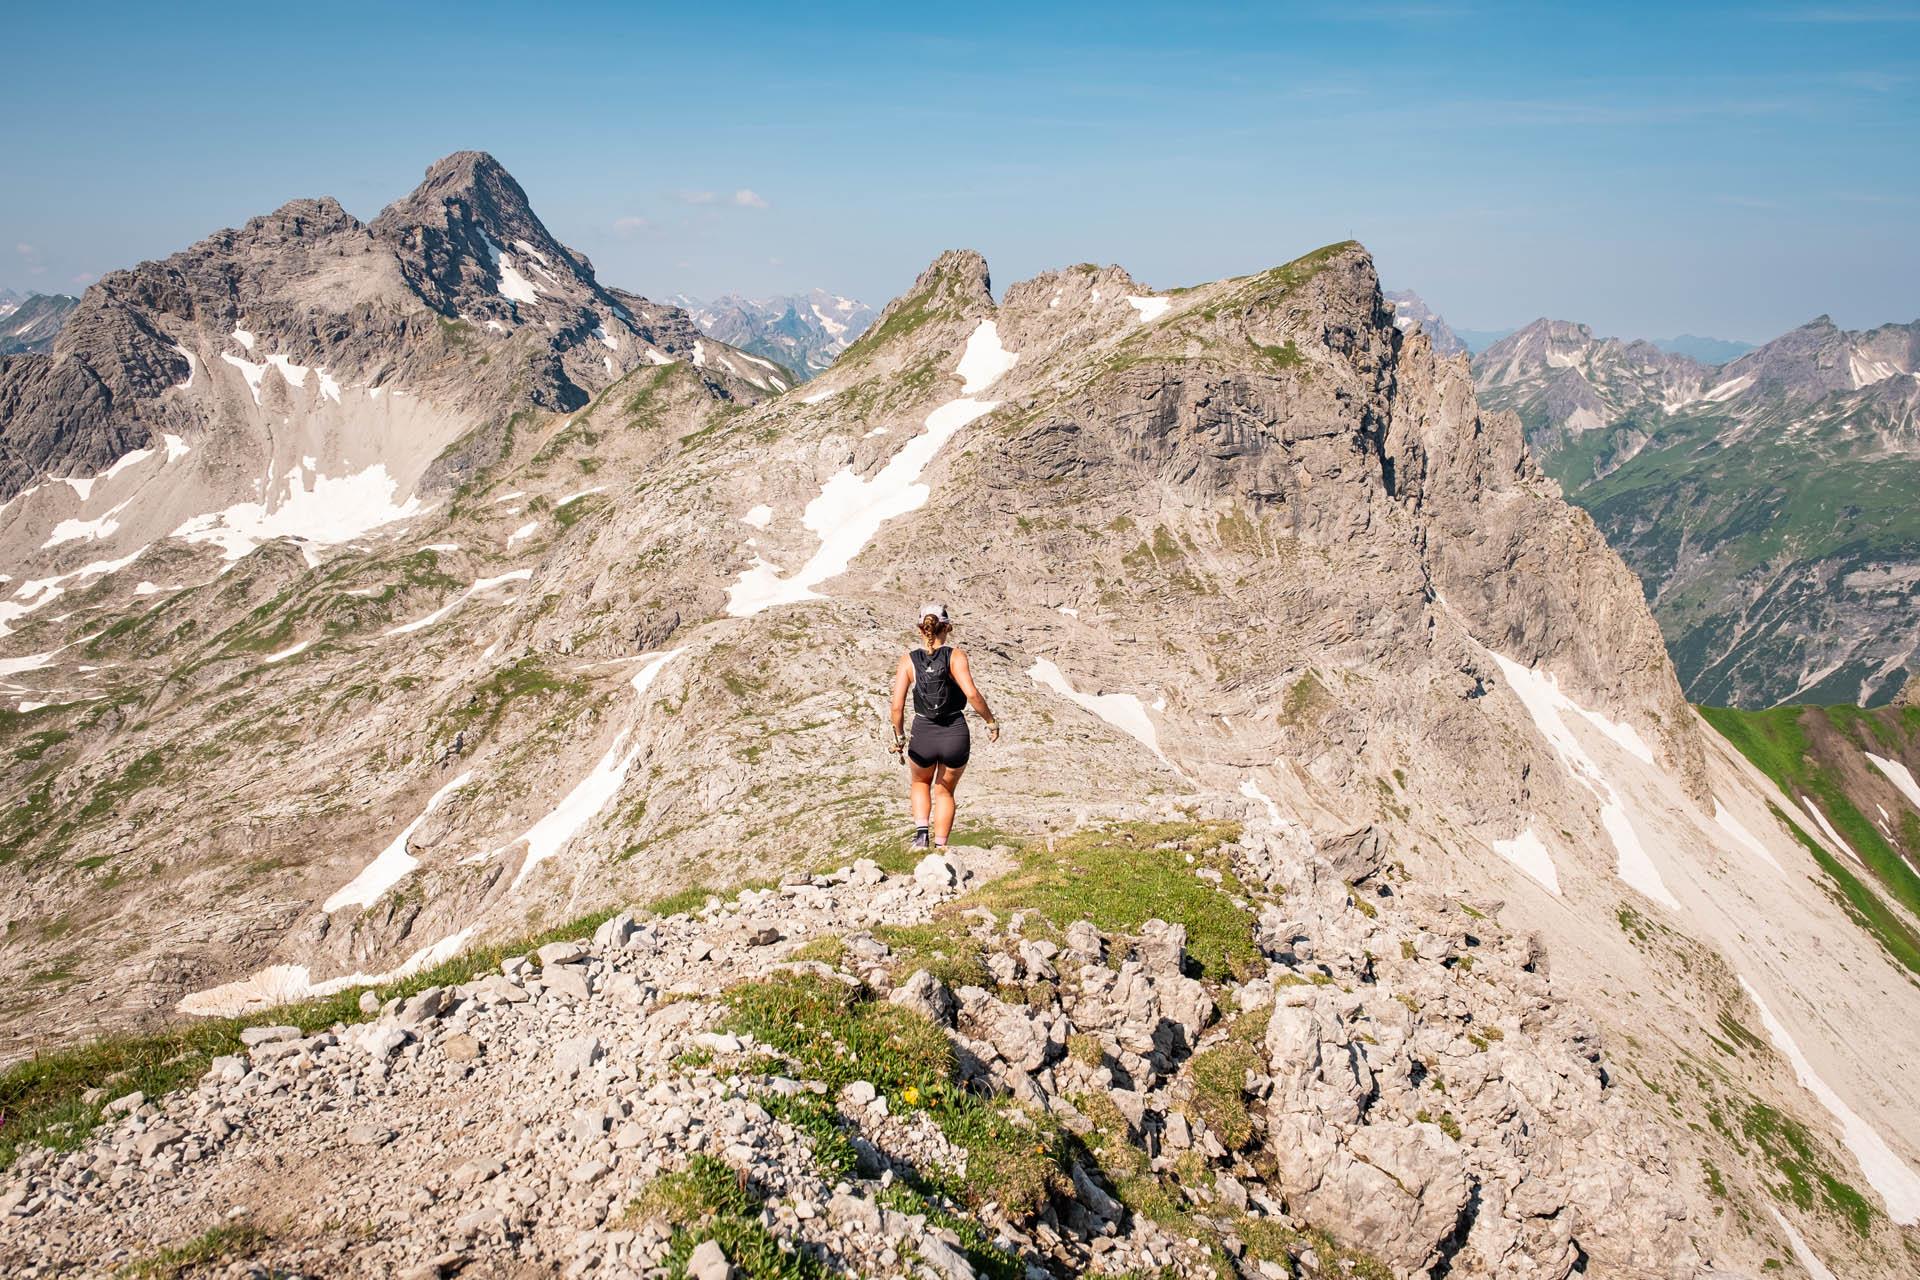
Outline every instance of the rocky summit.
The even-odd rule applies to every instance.
[[[1363,247],[1337,243],[1256,274],[1170,291],[1088,264],[995,289],[978,254],[945,252],[811,383],[695,332],[683,313],[599,284],[491,160],[467,153],[367,226],[309,201],[93,287],[46,356],[5,366],[7,653],[6,1004],[0,1255],[20,1275],[219,1267],[236,1275],[1039,1276],[1907,1276],[1920,1261],[1920,953],[1902,813],[1920,757],[1900,711],[1852,727],[1878,761],[1839,799],[1823,773],[1780,767],[1775,724],[1704,718],[1687,703],[1637,579],[1536,461],[1517,415],[1481,408],[1468,365],[1396,321]],[[907,853],[902,773],[881,738],[890,673],[923,598],[944,598],[1006,734],[976,741],[953,851]]]

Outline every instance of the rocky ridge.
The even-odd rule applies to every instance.
[[[977,878],[967,862],[930,853],[910,874],[889,876],[869,860],[655,920],[615,915],[587,942],[554,942],[461,985],[364,1003],[373,1020],[305,1035],[296,1026],[253,1026],[190,1093],[114,1098],[96,1140],[70,1154],[23,1159],[0,1199],[0,1252],[15,1275],[111,1273],[173,1242],[244,1221],[236,1252],[276,1274],[444,1275],[530,1264],[582,1275],[704,1274],[696,1238],[724,1239],[660,1190],[717,1164],[753,1197],[759,1229],[782,1249],[847,1274],[1116,1273],[1170,1267],[1180,1274],[1502,1274],[1563,1277],[1578,1265],[1618,1274],[1699,1275],[1667,1148],[1609,1083],[1589,1022],[1554,996],[1540,940],[1512,935],[1466,903],[1396,885],[1376,834],[1364,832],[1319,850],[1254,813],[1242,839],[1184,872],[1250,894],[1216,909],[1258,914],[1259,960],[1241,975],[1202,981],[1183,926],[1151,918],[1130,935],[952,900]],[[968,1149],[940,1112],[937,1069],[910,1085],[820,1074],[781,1037],[768,1044],[740,1026],[738,992],[755,988],[896,1010],[950,1038],[957,1076],[1039,1144],[1050,1181],[1022,1201],[986,1171],[998,1148]],[[949,987],[889,945],[939,921],[971,952],[985,986]],[[1217,853],[1198,832],[1163,844],[1174,860]],[[1143,1209],[1154,1193],[1184,1206],[1158,1225]],[[715,973],[737,984],[733,1001],[713,999]],[[1607,1187],[1606,1210],[1576,1188]],[[804,1123],[796,1097],[830,1120]],[[971,862],[1005,866],[1007,849]]]
[[[1470,354],[1468,346],[1447,325],[1444,319],[1416,293],[1406,290],[1388,292],[1384,295],[1394,312],[1394,324],[1404,332],[1417,325],[1427,335],[1436,353],[1445,356]]]

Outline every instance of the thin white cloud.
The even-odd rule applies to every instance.
[[[769,207],[768,201],[750,189],[742,188],[735,191],[732,196],[732,201],[736,206],[764,209]]]
[[[666,198],[682,203],[693,205],[709,205],[715,203],[719,198],[716,192],[709,190],[677,190],[665,192]]]
[[[642,233],[648,230],[652,224],[645,218],[634,214],[616,219],[613,225],[614,232],[624,235],[632,235]]]

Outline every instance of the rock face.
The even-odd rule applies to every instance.
[[[1516,415],[1481,408],[1466,364],[1396,326],[1364,249],[1339,243],[1262,273],[1159,294],[1116,267],[1069,267],[994,292],[979,254],[943,253],[804,394],[762,395],[778,375],[708,338],[664,350],[677,327],[610,289],[631,327],[508,208],[516,187],[459,158],[395,219],[359,229],[322,204],[283,211],[244,237],[284,245],[239,278],[331,279],[332,347],[303,346],[322,312],[229,297],[193,336],[230,345],[180,361],[218,427],[88,476],[47,481],[3,512],[26,579],[4,603],[10,804],[0,838],[12,925],[0,965],[31,1001],[0,1014],[19,1055],[47,1035],[233,1013],[413,978],[476,945],[692,886],[767,879],[723,930],[674,940],[704,988],[790,956],[816,978],[906,991],[892,1011],[949,1029],[961,1086],[1115,1135],[1205,1216],[1325,1217],[1409,1274],[1530,1266],[1675,1276],[1787,1257],[1771,1187],[1833,1184],[1833,1202],[1781,1203],[1801,1241],[1863,1275],[1900,1275],[1912,1218],[1920,1027],[1899,941],[1854,922],[1877,911],[1782,823],[1800,802],[1753,774],[1685,702],[1639,587],[1596,527],[1538,467]],[[1042,905],[983,888],[980,970],[880,977],[869,921],[842,920],[837,962],[792,955],[810,936],[802,886],[858,911],[864,891],[954,895],[988,874],[950,855],[888,878],[905,781],[879,738],[888,682],[919,601],[949,599],[975,672],[1007,730],[998,745],[976,735],[960,830],[1013,832],[1031,856],[1111,824],[1178,863],[1210,906],[1175,920],[1093,865]],[[458,995],[503,1024],[536,1015],[569,1090],[627,1062],[662,926],[634,918],[591,945],[514,959]],[[343,1030],[335,1061],[417,1064],[438,1011],[378,997],[369,1031]],[[582,1205],[622,1173],[598,1138],[521,1174]],[[323,427],[424,489],[342,490],[314,446]],[[238,477],[220,522],[142,513],[215,464]],[[175,339],[178,314],[146,305],[135,272],[90,300]],[[470,1019],[448,1067],[489,1073],[527,1063]],[[1114,1239],[1091,1192],[1055,1209],[1058,1240]],[[242,502],[233,440],[271,441],[269,481]],[[537,364],[594,395],[572,411],[537,403]],[[382,324],[420,335],[371,395]],[[451,1220],[505,1239],[520,1212],[493,1200]],[[1280,1023],[1224,1046],[1227,1018],[1267,1003]],[[1163,1266],[1167,1232],[1128,1238],[1125,1268]],[[697,1049],[724,1057],[739,1035],[702,1024]],[[727,1085],[707,1098],[765,1137]],[[495,1155],[435,1187],[488,1184]],[[435,307],[494,308],[465,331]],[[341,522],[287,523],[310,500]],[[1208,1112],[1237,1082],[1246,1114]]]
[[[1699,702],[1761,708],[1783,701],[1883,703],[1891,700],[1913,668],[1920,576],[1920,531],[1903,496],[1920,477],[1920,438],[1912,427],[1920,395],[1920,322],[1850,334],[1823,317],[1716,368],[1648,344],[1596,339],[1586,326],[1540,320],[1476,356],[1473,375],[1482,401],[1518,412],[1541,464],[1596,521],[1644,583],[1688,697]]]
[[[807,379],[825,371],[839,354],[860,337],[877,316],[873,309],[864,303],[817,288],[808,294],[751,300],[729,294],[709,301],[678,297],[672,300],[685,307],[704,333],[746,351],[771,359]]]

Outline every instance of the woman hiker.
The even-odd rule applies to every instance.
[[[943,604],[922,605],[917,628],[922,646],[901,656],[897,664],[891,699],[892,752],[897,756],[904,752],[911,766],[911,805],[916,829],[912,849],[946,848],[955,816],[955,792],[970,755],[970,733],[964,713],[969,703],[984,720],[993,742],[998,742],[999,728],[985,699],[973,681],[965,651],[945,644],[952,627]],[[915,709],[910,746],[902,727],[908,688],[912,688]]]

